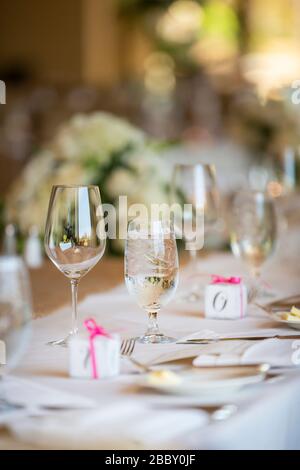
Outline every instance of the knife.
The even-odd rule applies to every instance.
[[[251,336],[235,337],[231,337],[209,338],[196,338],[188,339],[184,341],[180,341],[176,343],[178,344],[205,344],[217,342],[222,341],[227,341],[244,340],[253,341],[269,339],[273,338],[280,339],[300,339],[300,335],[271,335],[267,336]]]

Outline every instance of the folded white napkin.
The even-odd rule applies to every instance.
[[[199,346],[200,350],[198,348],[198,355],[193,361],[193,366],[200,366],[223,365],[233,365],[241,363],[241,359],[242,355],[252,344],[247,341],[235,341],[233,342],[218,342],[205,345]]]
[[[245,350],[244,354],[242,356],[242,362],[245,363],[266,362],[273,366],[278,366],[282,367],[289,366],[300,366],[300,340],[285,340],[273,338],[271,339],[265,340],[257,342],[251,347]]]
[[[198,356],[193,360],[193,366],[223,365],[246,364],[257,363],[267,363],[273,366],[280,366],[280,367],[300,365],[300,340],[286,340],[271,338],[272,339],[253,341],[246,341],[218,342],[211,344],[201,346],[202,350]]]
[[[56,407],[61,408],[65,407],[74,408],[90,408],[95,406],[96,402],[93,400],[80,395],[61,391],[56,389],[39,383],[35,380],[26,379],[14,376],[6,376],[1,384],[1,390],[5,398],[6,398],[12,402],[29,407]]]
[[[198,350],[197,346],[191,345],[179,345],[175,343],[170,344],[156,345],[157,344],[143,345],[136,345],[133,355],[134,358],[138,359],[141,363],[149,365],[154,365],[166,363],[183,359],[190,358],[194,357],[198,355]]]
[[[197,410],[157,410],[129,400],[123,400],[118,403],[114,402],[109,406],[105,406],[97,409],[72,412],[66,412],[54,415],[42,416],[32,419],[28,418],[11,423],[9,427],[14,436],[23,442],[42,448],[59,449],[124,449],[155,448],[167,448],[171,445],[180,448],[181,438],[188,433],[192,433],[206,424],[209,419],[207,413]]]
[[[77,409],[86,409],[96,407],[95,401],[79,395],[67,393],[53,388],[36,383],[35,381],[9,376],[2,380],[0,384],[0,398],[4,399],[4,403],[1,408],[0,417],[0,428],[8,425],[28,416],[35,416],[50,413],[52,409],[62,409],[66,408]],[[13,406],[5,407],[7,402]]]

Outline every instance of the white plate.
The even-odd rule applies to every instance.
[[[269,314],[272,318],[272,319],[285,325],[286,326],[299,330],[300,330],[300,321],[296,321],[284,320],[282,317],[282,316],[284,312],[276,311],[273,312]]]
[[[198,368],[194,368],[188,371],[178,372],[180,380],[178,383],[158,382],[151,381],[150,375],[144,377],[140,382],[141,386],[153,389],[160,392],[181,395],[198,395],[235,390],[245,386],[258,383],[264,380],[269,366],[264,364],[260,365],[232,366],[218,366]]]

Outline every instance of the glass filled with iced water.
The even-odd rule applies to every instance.
[[[134,297],[139,306],[147,312],[149,318],[147,330],[143,336],[138,338],[138,341],[145,343],[166,343],[175,341],[176,340],[161,333],[158,326],[157,319],[158,314],[162,308],[173,298],[178,284],[178,256],[173,224],[168,220],[143,221],[136,219],[129,222],[125,250],[125,280],[127,288],[132,297]]]

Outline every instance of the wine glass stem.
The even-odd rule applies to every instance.
[[[186,242],[185,249],[188,250],[189,254],[190,262],[190,266],[191,270],[196,271],[197,271],[198,267],[197,258],[197,250],[192,247],[191,247],[190,243]]]
[[[190,249],[189,252],[190,257],[191,261],[194,266],[197,264],[197,251],[194,249]]]
[[[260,291],[260,287],[259,283],[260,279],[260,270],[257,268],[252,268],[251,271],[252,282],[252,286],[250,291],[249,300],[250,303],[257,298]]]
[[[77,302],[78,284],[78,280],[76,279],[72,279],[71,282],[72,302],[72,324],[71,335],[77,334],[78,330],[78,321]]]
[[[148,312],[148,326],[147,330],[145,334],[146,336],[155,335],[159,335],[161,334],[159,330],[157,319],[157,312]]]
[[[258,280],[260,276],[260,269],[256,267],[253,267],[251,271],[251,274],[253,278],[256,281],[254,282],[258,282]]]

